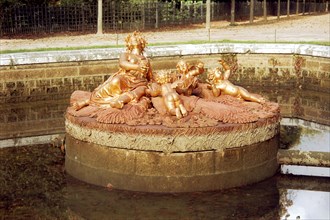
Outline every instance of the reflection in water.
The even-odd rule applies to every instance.
[[[281,219],[315,219],[319,220],[323,219],[326,220],[330,219],[329,209],[330,205],[329,192],[321,192],[302,190],[294,190],[290,189],[280,193],[281,197],[281,201],[286,204],[286,209],[284,213],[281,213]],[[306,203],[308,203],[308,209],[306,209]]]
[[[296,150],[300,152],[321,152],[330,153],[330,126],[322,125],[306,121],[299,119],[294,119],[284,118],[281,122],[280,137],[281,149]],[[299,175],[317,176],[330,177],[330,168],[326,167],[309,167],[303,166],[285,165],[281,165],[281,173]],[[324,156],[325,160],[330,157]]]
[[[1,181],[0,219],[16,218],[27,219],[110,219],[125,219],[129,218],[140,219],[184,219],[244,219],[248,218],[257,219],[261,218],[272,219],[277,219],[279,195],[276,186],[276,177],[267,180],[254,185],[222,191],[208,192],[200,192],[176,194],[175,193],[167,194],[147,193],[112,190],[87,184],[67,176],[64,171],[64,157],[60,150],[50,145],[33,146],[14,148],[5,148],[0,150],[0,160],[4,162],[0,165]]]
[[[278,214],[278,205],[279,197],[275,180],[271,179],[255,185],[231,190],[211,192],[201,192],[177,194],[161,194],[145,193],[122,191],[108,191],[107,189],[91,186],[88,187],[88,191],[86,191],[86,184],[79,183],[73,184],[68,184],[65,190],[66,191],[68,206],[72,212],[82,217],[89,219],[106,219],[109,215],[116,219],[128,218],[145,219],[161,219],[225,219],[230,218],[239,219],[252,218],[256,219],[264,217],[276,218]]]
[[[259,183],[244,187],[212,192],[200,192],[176,194],[158,194],[112,190],[87,184],[67,176],[64,170],[64,156],[59,148],[51,144],[38,145],[14,148],[0,148],[0,219],[126,219],[130,218],[139,219],[266,219],[296,219],[299,215],[301,219],[329,219],[330,182],[328,177],[318,177],[295,176],[279,174]],[[328,95],[303,91],[267,91],[261,93],[273,101],[280,102],[282,112],[285,117],[306,119],[295,123],[283,123],[281,136],[284,148],[311,151],[329,151],[329,126],[322,126],[318,124],[330,125],[330,104]],[[64,125],[63,114],[67,106],[67,99],[58,103],[40,103],[24,105],[8,106],[4,105],[0,107],[0,146],[6,138],[11,138],[16,144],[17,138],[59,133],[64,131]],[[281,173],[292,172],[284,165]],[[306,171],[315,168],[303,168],[302,175],[306,175]],[[311,171],[317,173],[320,169]],[[305,121],[317,122],[313,124]]]
[[[318,92],[305,90],[296,89],[290,90],[289,89],[271,88],[259,87],[261,88],[252,87],[251,90],[262,95],[271,101],[276,102],[280,104],[281,112],[281,116],[289,118],[298,118],[306,120],[304,121],[314,122],[325,125],[330,125],[330,98],[329,94],[325,93]]]
[[[57,100],[52,102],[48,101],[32,102],[27,103],[11,104],[10,103],[6,104],[0,105],[0,140],[11,138],[15,140],[24,137],[47,135],[62,133],[64,133],[64,112],[68,105],[68,100]]]
[[[292,119],[284,118],[281,122],[281,140],[282,148],[294,150],[307,151],[330,152],[330,127],[328,126],[315,124],[315,123],[306,122],[302,120],[298,119]]]
[[[0,160],[5,163],[0,164],[0,179],[1,185],[0,192],[0,219],[110,219],[131,219],[185,219],[284,219],[289,213],[292,220],[297,216],[306,217],[312,216],[317,212],[319,219],[326,219],[329,215],[328,205],[329,201],[330,183],[327,178],[303,177],[277,174],[273,177],[259,183],[243,187],[220,191],[164,194],[136,192],[113,190],[88,184],[75,179],[65,174],[64,167],[64,156],[60,150],[51,145],[39,145],[14,148],[5,148],[0,150]],[[310,204],[311,200],[305,198],[313,198],[314,204],[323,203],[316,207]]]
[[[55,148],[50,145],[38,145],[36,146],[29,146],[14,148],[8,148],[0,149],[0,219],[49,219],[49,217],[61,219],[65,208],[63,201],[63,196],[60,192],[65,184],[65,178],[63,165],[64,163],[64,156],[58,148]]]
[[[315,176],[330,177],[330,168],[326,167],[316,167],[304,166],[286,165],[282,165],[281,168],[281,173],[286,174],[302,175],[309,176]]]
[[[296,145],[300,143],[300,139],[302,128],[298,126],[288,126],[281,124],[280,131],[280,148],[285,149],[289,149]]]

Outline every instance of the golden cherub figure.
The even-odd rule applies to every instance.
[[[191,66],[190,64],[183,60],[180,60],[177,64],[176,66],[179,77],[172,85],[173,89],[174,87],[178,93],[181,94],[188,96],[192,95],[193,91],[197,86],[198,82],[198,80],[197,76],[203,73],[204,71],[204,63],[200,62],[196,65],[195,66]]]
[[[167,110],[171,115],[175,115],[178,119],[187,116],[188,113],[181,100],[179,94],[190,96],[195,88],[197,87],[198,82],[197,75],[204,73],[204,64],[200,62],[195,66],[190,66],[185,60],[181,60],[176,64],[177,70],[176,74],[170,71],[158,71],[153,74],[153,80],[157,83],[149,84],[147,91],[147,93],[154,97],[160,95],[162,95],[165,106]]]
[[[176,74],[170,71],[160,70],[162,71],[155,72],[153,75],[153,82],[149,83],[147,91],[147,95],[148,94],[153,97],[161,96],[163,99],[164,104],[168,113],[172,115],[174,115],[179,119],[188,115],[188,113],[181,101],[179,95],[173,87],[172,84],[176,79]]]
[[[231,83],[228,79],[230,75],[230,69],[228,65],[223,61],[219,59],[219,63],[223,66],[224,72],[225,73],[222,73],[220,68],[218,67],[208,72],[207,80],[209,84],[209,87],[212,91],[214,96],[217,97],[221,95],[222,94],[226,95],[230,95],[244,100],[249,101],[260,103],[264,103],[265,102],[264,98],[260,97],[257,97],[257,96],[250,93],[245,89],[243,87],[237,86]]]

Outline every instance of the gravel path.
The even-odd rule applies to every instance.
[[[272,42],[287,41],[291,42],[310,41],[319,41],[330,42],[330,14],[329,14],[302,16],[292,16],[289,18],[283,17],[278,21],[273,17],[269,17],[267,22],[260,20],[256,20],[252,25],[247,22],[241,22],[234,26],[230,26],[228,22],[224,21],[218,22],[213,22],[210,33],[201,25],[190,28],[184,28],[175,30],[171,29],[165,31],[161,30],[154,32],[143,32],[149,43],[159,43],[182,42],[197,40],[230,40],[253,41],[263,41]],[[35,39],[0,39],[0,51],[7,50],[46,48],[72,47],[91,46],[124,45],[123,41],[128,33],[122,33],[118,34],[108,34],[98,35],[94,34],[74,36],[60,36]]]

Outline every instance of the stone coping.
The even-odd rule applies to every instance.
[[[94,119],[83,117],[74,117],[66,114],[66,132],[76,139],[87,142],[102,145],[102,146],[126,149],[165,152],[163,153],[217,150],[221,150],[249,145],[268,140],[278,134],[279,130],[279,117],[263,119],[253,123],[239,124],[222,124],[212,127],[188,128],[169,128],[161,125],[159,126],[134,126],[115,124],[105,124],[99,123]]]
[[[303,116],[302,119],[298,118],[292,118],[288,117],[286,118],[282,118],[280,122],[281,125],[290,126],[297,126],[304,127],[310,129],[321,131],[326,131],[330,132],[330,126],[328,125],[320,124],[316,122],[305,120],[304,120]]]
[[[238,43],[210,43],[206,44],[187,44],[163,46],[151,46],[147,48],[146,53],[149,58],[158,57],[176,56],[195,55],[205,55],[227,53],[234,53],[243,54],[247,53],[258,54],[294,54],[310,56],[330,58],[330,47],[326,46],[302,44],[268,44],[262,43],[258,44]],[[14,53],[6,54],[1,54],[0,59],[0,66],[28,65],[29,64],[55,63],[62,62],[73,62],[90,61],[118,59],[120,54],[125,51],[125,47],[121,48],[88,49],[78,50],[57,51],[37,52]]]

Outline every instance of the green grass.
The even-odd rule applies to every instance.
[[[120,48],[124,46],[122,45],[104,45],[100,46],[90,46],[72,47],[65,47],[45,48],[27,49],[8,50],[4,50],[0,51],[0,54],[16,53],[33,52],[53,51],[58,51],[75,50],[93,49],[111,48]]]
[[[197,44],[216,43],[229,43],[256,44],[308,44],[315,45],[330,46],[330,42],[326,41],[325,42],[321,41],[304,41],[296,42],[278,41],[277,42],[271,41],[240,41],[234,40],[236,41],[225,39],[226,40],[212,41],[193,41],[181,42],[169,43],[153,44],[149,44],[154,46],[161,45],[168,45],[187,44]]]
[[[304,44],[315,45],[330,46],[330,42],[329,41],[325,42],[319,41],[311,41],[291,42],[287,42],[281,41],[277,42],[265,41],[236,41],[230,40],[212,41],[201,40],[197,41],[175,42],[165,43],[161,43],[149,44],[149,46],[163,46],[170,45],[191,44],[196,44],[217,43],[236,43],[257,44],[265,43],[270,44],[274,44],[278,43],[283,44]],[[86,46],[76,47],[72,47],[44,48],[28,49],[8,50],[4,50],[0,51],[0,54],[16,53],[33,52],[54,51],[80,50],[89,49],[115,48],[122,48],[125,46],[123,45],[102,45],[100,46]]]

